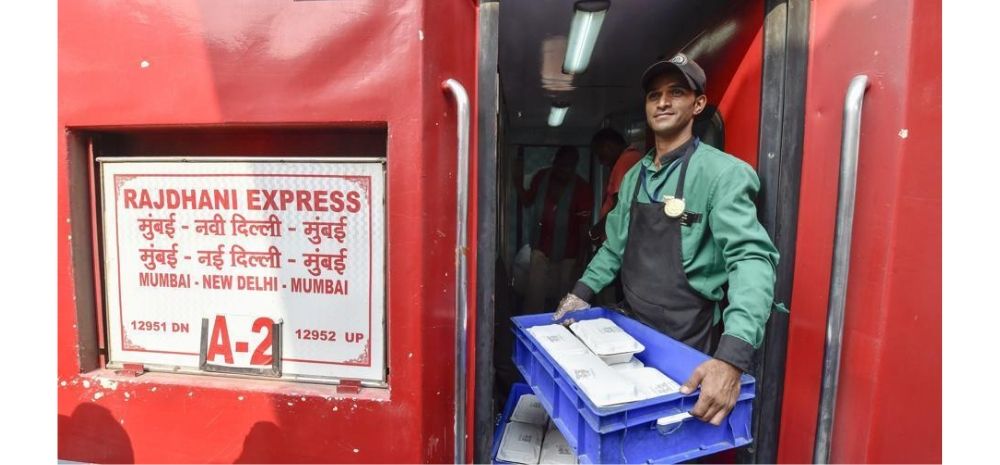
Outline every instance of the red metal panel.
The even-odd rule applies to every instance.
[[[456,77],[474,91],[475,6],[466,1],[439,2],[354,0],[297,2],[235,1],[108,2],[87,0],[59,4],[59,311],[59,458],[97,462],[449,462],[451,451],[454,231],[454,110],[439,84],[446,77]],[[338,394],[333,387],[262,381],[246,382],[204,377],[163,374],[108,380],[108,372],[81,374],[77,352],[73,260],[92,260],[71,255],[67,129],[109,126],[355,124],[387,123],[388,310],[390,389],[362,389],[359,394]],[[262,141],[248,141],[232,148],[250,150]]]
[[[741,58],[725,92],[719,101],[718,107],[724,119],[726,142],[726,152],[737,156],[756,168],[758,161],[758,153],[760,114],[762,51],[762,29],[758,29],[749,47]]]
[[[440,443],[446,450],[446,461],[451,462],[454,447],[452,429],[454,369],[455,297],[452,292],[456,262],[454,231],[456,175],[456,108],[453,99],[442,90],[441,83],[450,77],[458,80],[468,93],[471,102],[476,102],[476,64],[477,36],[476,9],[470,2],[428,0],[425,5],[424,24],[421,39],[424,43],[424,82],[426,94],[438,98],[425,98],[423,113],[444,122],[427,126],[424,131],[423,146],[423,170],[418,188],[422,190],[427,206],[422,216],[434,232],[423,245],[428,254],[427,265],[421,274],[443,275],[449,284],[444,286],[426,282],[419,283],[440,300],[425,310],[424,328],[440,330],[437,336],[425,338],[425,349],[428,354],[438,354],[438,359],[429,359],[423,368],[424,394],[431,397],[428,402],[435,400],[433,392],[439,392],[447,403],[447,410],[425,414],[424,421],[431,437],[448,438]],[[469,277],[468,298],[468,367],[465,372],[467,385],[466,460],[472,461],[473,444],[475,327],[476,215],[476,111],[474,105],[471,115],[468,226],[469,250],[463,251],[467,256]],[[448,421],[442,422],[436,417],[446,416]]]
[[[864,104],[850,278],[846,313],[842,365],[831,460],[835,462],[932,462],[941,460],[940,301],[940,7],[909,0],[870,2],[853,1],[812,3],[806,119],[795,285],[792,296],[785,391],[779,454],[780,462],[806,462],[811,460],[821,373],[839,165],[841,113],[845,87],[854,74],[867,73],[873,81]]]
[[[913,462],[940,463],[942,459],[942,325],[942,244],[941,113],[942,105],[941,2],[914,2],[910,34],[912,39],[908,70],[911,80],[906,96],[907,138],[902,141],[904,154],[900,161],[900,178],[894,235],[895,245],[891,267],[886,270],[888,293],[885,304],[892,310],[885,327],[880,384],[875,395],[872,428],[877,434],[869,446],[866,459],[872,462]]]
[[[725,124],[725,152],[735,155],[756,168],[758,160],[758,152],[760,115],[762,52],[763,31],[761,27],[763,19],[764,1],[744,2],[735,13],[720,26],[721,30],[732,31],[733,36],[726,48],[721,51],[722,56],[716,69],[707,69],[709,102],[716,102]]]

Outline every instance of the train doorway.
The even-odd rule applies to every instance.
[[[559,297],[569,291],[601,243],[590,239],[602,219],[609,177],[614,161],[601,156],[592,144],[595,134],[614,132],[628,148],[644,155],[652,140],[645,121],[639,77],[648,65],[682,51],[706,69],[709,107],[696,122],[696,131],[702,140],[760,169],[772,167],[759,159],[764,138],[761,125],[773,125],[774,117],[761,109],[780,95],[767,90],[765,83],[773,84],[778,68],[767,70],[765,46],[783,52],[784,40],[765,41],[767,23],[776,21],[767,14],[782,2],[749,1],[736,4],[720,1],[691,3],[651,1],[621,2],[540,2],[507,0],[495,5],[495,19],[484,21],[481,12],[480,67],[491,41],[484,31],[495,33],[496,103],[490,106],[488,93],[480,95],[481,113],[495,111],[497,118],[494,137],[480,137],[480,148],[495,141],[495,199],[480,195],[479,202],[495,202],[495,235],[479,233],[480,286],[490,282],[483,270],[491,268],[493,288],[480,295],[477,355],[475,456],[478,462],[488,461],[492,426],[513,382],[521,376],[511,362],[512,338],[510,316],[553,311]],[[537,196],[544,179],[568,162],[569,184],[563,201],[585,225],[568,219],[545,246],[559,245],[561,260],[549,260],[539,266],[538,238],[554,232],[537,227],[541,212]],[[776,428],[780,410],[774,409],[781,392],[759,393],[754,415],[762,412],[772,420],[755,419],[755,443],[739,452],[741,462],[774,461]],[[589,21],[597,30],[588,64],[584,68],[573,55],[586,45],[575,44],[574,15],[591,10],[604,12]],[[765,368],[763,346],[756,363],[758,386],[781,386],[784,366]],[[784,358],[784,322],[772,316],[767,343],[774,359]],[[768,204],[766,174],[761,173],[763,188],[757,202],[760,215],[771,214],[776,206]],[[620,291],[610,286],[597,297],[600,304],[621,300]],[[492,295],[492,318],[483,318],[483,294]],[[492,249],[495,259],[489,264],[482,251]],[[784,206],[792,216],[798,204]]]

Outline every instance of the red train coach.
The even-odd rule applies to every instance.
[[[772,314],[755,364],[754,443],[718,459],[746,462],[939,462],[941,458],[941,118],[941,6],[916,0],[816,2],[802,0],[577,2],[392,0],[80,1],[59,4],[58,303],[58,457],[82,462],[489,462],[495,417],[512,380],[509,319],[521,302],[518,252],[526,242],[524,208],[516,195],[526,170],[544,168],[558,145],[578,147],[578,169],[599,201],[607,172],[587,147],[594,130],[611,126],[641,149],[647,138],[638,77],[647,64],[680,51],[699,61],[708,75],[709,118],[699,121],[703,139],[755,166],[763,186],[757,200],[760,219],[781,252],[775,297],[791,310]],[[575,10],[604,10],[585,71],[563,68]]]

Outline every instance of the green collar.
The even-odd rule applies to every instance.
[[[654,174],[658,172],[661,169],[666,168],[666,166],[662,166],[658,169],[655,165],[654,159],[655,155],[655,145],[653,148],[649,149],[640,161],[645,166],[647,170]],[[682,145],[673,150],[677,151],[683,151],[691,142],[693,144],[694,136]],[[695,151],[696,152],[701,149],[701,144],[699,144]]]

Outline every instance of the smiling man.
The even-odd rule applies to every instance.
[[[651,65],[642,76],[647,122],[654,135],[655,146],[623,177],[616,206],[607,216],[605,241],[574,288],[561,302],[554,318],[561,318],[568,312],[590,307],[588,302],[620,272],[625,295],[624,308],[634,318],[713,357],[698,367],[681,389],[686,394],[701,386],[700,396],[690,414],[719,426],[738,400],[740,374],[750,370],[754,352],[763,340],[765,325],[772,309],[777,251],[758,220],[754,200],[761,184],[753,168],[739,159],[700,142],[692,133],[693,119],[706,108],[705,74],[701,67],[682,54]]]

